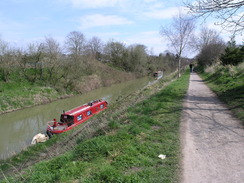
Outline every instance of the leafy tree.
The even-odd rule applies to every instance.
[[[236,43],[233,37],[232,37],[231,41],[229,41],[224,53],[221,55],[220,60],[222,61],[223,65],[236,65],[244,61],[244,45],[238,47],[237,45],[236,47]]]
[[[138,44],[134,44],[136,45],[132,45],[128,48],[129,52],[129,60],[128,60],[130,67],[129,66],[128,71],[133,71],[139,73],[144,73],[148,58],[147,55],[146,50],[146,46]]]
[[[173,72],[177,70],[178,66],[178,60],[177,60],[175,55],[167,50],[163,53],[161,53],[157,56],[151,55],[148,56],[148,63],[147,68],[149,73],[151,73],[157,71],[163,71],[164,75],[166,75]]]
[[[105,55],[105,59],[106,61],[111,63],[113,66],[121,68],[125,70],[126,70],[125,65],[126,59],[127,61],[128,53],[126,47],[123,43],[115,41],[109,41],[105,46],[104,51]]]

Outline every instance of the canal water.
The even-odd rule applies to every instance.
[[[45,131],[47,122],[52,120],[54,118],[59,119],[61,114],[63,110],[68,110],[84,104],[92,100],[97,99],[104,99],[109,103],[113,103],[118,97],[127,95],[145,86],[150,82],[148,78],[144,78],[117,84],[110,87],[105,87],[94,90],[88,93],[76,96],[69,98],[56,101],[49,104],[43,105],[38,106],[0,115],[0,159],[5,159],[19,152],[23,149],[30,145],[32,139],[36,134],[41,132],[44,133]]]

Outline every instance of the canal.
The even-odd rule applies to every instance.
[[[134,80],[114,85],[110,87],[105,87],[94,90],[88,93],[76,96],[69,98],[56,101],[49,104],[42,105],[13,112],[0,115],[0,121],[1,125],[0,132],[0,159],[5,159],[19,152],[29,146],[34,135],[41,132],[44,133],[45,131],[47,122],[54,118],[59,119],[60,115],[64,109],[66,111],[71,109],[95,99],[103,99],[107,101],[111,104],[119,97],[128,95],[133,92],[145,86],[150,82],[148,78],[142,78],[140,79]]]

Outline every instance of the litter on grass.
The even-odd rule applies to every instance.
[[[166,157],[166,155],[160,154],[158,157],[161,159],[165,159]]]
[[[47,141],[49,139],[47,135],[40,133],[39,133],[33,137],[31,144],[35,144]]]

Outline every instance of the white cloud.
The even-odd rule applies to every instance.
[[[100,31],[98,32],[94,31],[92,32],[86,32],[87,37],[90,38],[94,37],[95,36],[101,38],[101,39],[105,44],[108,41],[115,39],[116,41],[117,39],[118,38],[122,36],[122,33],[117,31],[113,31],[109,32],[110,31],[106,32],[102,32]]]
[[[144,15],[151,18],[158,19],[168,19],[173,17],[179,14],[179,12],[183,12],[181,13],[185,14],[189,11],[184,7],[170,7],[166,9],[155,9],[151,11],[145,12]]]
[[[162,7],[164,3],[163,4],[161,0],[56,0],[62,3],[65,2],[71,4],[74,8],[89,9],[107,8],[110,7],[116,8],[122,10],[132,11],[141,10],[146,8],[147,9],[158,8]]]
[[[133,21],[131,21],[125,18],[115,15],[108,15],[96,14],[92,14],[94,15],[90,15],[84,16],[80,18],[80,22],[81,24],[79,28],[81,29],[85,29],[93,27],[106,26],[118,25],[133,24]]]
[[[146,46],[149,51],[152,49],[153,49],[153,54],[158,55],[160,53],[164,52],[167,48],[167,47],[166,43],[163,43],[158,31],[147,31],[145,32],[140,32],[137,34],[136,35],[132,35],[125,40],[128,44],[142,44]]]
[[[148,31],[140,32],[132,34],[117,32],[93,32],[89,34],[88,33],[89,37],[91,37],[95,35],[101,38],[104,42],[105,43],[112,40],[121,42],[127,45],[127,46],[135,44],[141,44],[147,46],[147,48],[149,52],[152,50],[153,50],[153,54],[158,55],[159,53],[163,53],[166,49],[167,51],[167,46],[166,42],[163,42],[161,37],[160,36],[158,31],[151,30],[153,31]]]
[[[174,8],[170,8],[165,10],[154,10],[149,12],[145,12],[144,15],[151,18],[160,19],[164,19],[171,18],[177,14],[178,10],[177,8],[173,7]]]
[[[108,7],[112,7],[116,5],[120,4],[124,2],[123,0],[69,0],[71,3],[73,7],[80,8],[97,8]]]

